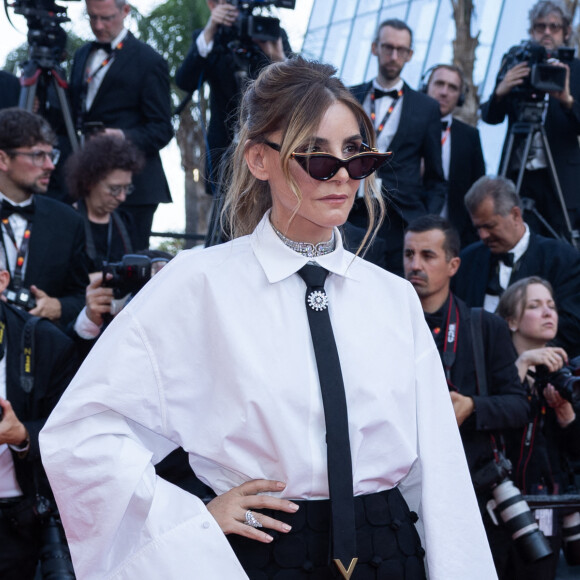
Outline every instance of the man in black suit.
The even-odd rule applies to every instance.
[[[441,215],[447,218],[459,233],[462,247],[477,240],[477,234],[466,211],[463,199],[472,184],[485,174],[485,166],[479,132],[477,129],[453,117],[454,110],[464,102],[467,85],[460,69],[454,65],[441,64],[431,67],[424,91],[439,103],[441,118],[441,138],[443,171],[448,183],[448,194]]]
[[[65,325],[76,317],[84,305],[84,292],[89,280],[85,252],[85,236],[81,218],[71,207],[45,196],[54,164],[58,159],[58,152],[53,147],[55,137],[47,121],[39,116],[24,110],[15,108],[0,110],[0,185],[2,244],[0,251],[6,258],[12,279],[10,288],[18,298],[28,289],[36,302],[30,313]]]
[[[482,306],[489,311],[495,311],[500,295],[509,284],[532,275],[540,276],[552,284],[555,300],[559,313],[558,334],[554,343],[564,348],[570,357],[580,354],[580,253],[567,243],[533,233],[523,219],[520,199],[512,182],[502,177],[482,177],[473,186],[465,197],[467,209],[482,240],[465,248],[461,254],[462,264],[455,279],[454,291],[470,306]]]
[[[381,180],[383,194],[387,200],[389,209],[378,236],[387,240],[388,250],[386,261],[388,270],[403,275],[402,254],[404,228],[412,220],[427,213],[440,213],[447,191],[441,162],[440,119],[438,104],[423,94],[412,90],[400,77],[405,64],[412,58],[412,30],[403,22],[394,18],[381,22],[371,48],[372,54],[378,58],[378,77],[372,81],[354,87],[350,89],[374,122],[379,150],[393,152],[391,163],[383,166],[375,175]],[[357,197],[348,221],[355,225],[367,229],[368,217],[362,197]]]
[[[0,542],[0,577],[4,580],[30,580],[34,579],[40,548],[42,523],[35,513],[46,504],[39,504],[39,498],[53,499],[41,462],[38,439],[40,430],[77,369],[73,342],[46,320],[34,318],[0,300],[0,377],[0,408],[2,415],[0,422]],[[4,265],[4,257],[0,252],[0,293],[8,287],[10,276]],[[25,371],[25,348],[32,348],[32,371]],[[23,341],[23,332],[26,324],[35,341]]]
[[[240,22],[241,15],[238,8],[225,0],[206,0],[211,14],[204,28],[193,32],[193,39],[191,47],[176,75],[176,83],[184,91],[193,92],[201,88],[205,82],[210,86],[210,106],[211,116],[207,133],[208,152],[205,166],[206,192],[211,195],[216,194],[220,173],[220,163],[234,136],[235,131],[236,113],[246,80],[256,77],[262,68],[273,62],[282,61],[292,53],[285,31],[281,29],[278,41],[247,40],[249,49],[243,56],[236,58],[235,53],[230,44],[240,43],[236,25]]]
[[[504,545],[510,542],[507,532],[493,524],[484,506],[491,497],[491,486],[484,488],[476,484],[478,471],[493,462],[502,431],[523,426],[527,423],[529,410],[526,392],[520,381],[515,364],[517,355],[510,336],[507,324],[500,318],[484,311],[474,312],[460,299],[450,292],[450,282],[460,266],[458,234],[446,219],[436,215],[426,215],[412,222],[405,232],[404,251],[405,275],[417,292],[442,360],[458,425],[493,556],[497,570],[502,568],[505,555]],[[484,372],[476,371],[475,352],[480,352]],[[477,347],[475,332],[480,333],[481,347]],[[479,324],[472,326],[472,317],[479,317]]]
[[[564,91],[552,91],[545,95],[538,93],[537,100],[544,101],[546,107],[544,125],[553,160],[573,229],[580,229],[580,194],[578,188],[580,177],[580,147],[577,139],[580,134],[580,60],[574,59],[568,63],[553,63],[566,69]],[[536,209],[559,234],[566,233],[562,208],[553,185],[545,151],[536,132],[528,158],[519,195],[534,200]],[[508,119],[508,135],[519,116],[518,105],[527,100],[528,91],[522,94],[522,86],[528,79],[531,70],[527,62],[520,62],[505,72],[503,64],[491,97],[481,108],[483,121],[492,124],[502,123],[507,115]],[[562,46],[569,43],[572,37],[571,19],[564,5],[560,2],[541,0],[529,12],[531,39],[544,47],[549,55]],[[521,148],[524,142],[516,139],[506,176],[515,181],[521,166]],[[534,215],[526,213],[526,218],[536,231],[541,231],[541,223]],[[503,167],[507,141],[506,139],[500,167]]]
[[[172,138],[170,91],[168,68],[162,57],[146,44],[136,39],[124,26],[124,21],[131,8],[124,0],[86,0],[87,10],[92,30],[97,40],[80,48],[75,55],[71,73],[70,91],[73,113],[79,129],[86,133],[90,131],[90,123],[102,123],[106,133],[116,134],[132,141],[145,155],[145,169],[134,177],[135,193],[122,205],[133,217],[137,230],[132,245],[137,249],[147,249],[154,215],[159,203],[170,203],[171,199],[159,152]]]
[[[0,109],[18,106],[19,101],[20,89],[20,84],[17,77],[6,71],[0,71]]]

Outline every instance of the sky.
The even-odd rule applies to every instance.
[[[180,164],[180,157],[176,142],[174,140],[161,152],[161,156],[174,202],[170,204],[161,204],[156,213],[153,226],[153,231],[172,232],[183,232],[185,225],[183,171]],[[280,9],[276,12],[282,25],[288,33],[292,48],[297,51],[301,48],[313,0],[296,0],[296,10]],[[14,27],[10,25],[4,10],[0,14],[0,68],[3,67],[6,57],[10,52],[26,42],[27,28],[25,18],[14,14],[12,10],[8,9]],[[84,11],[85,2],[69,1],[56,1],[57,5],[66,7],[71,22],[63,25],[64,30],[74,30],[76,34],[84,38],[93,38]],[[132,0],[131,4],[137,8],[142,14],[148,14],[153,7],[160,4],[160,0]],[[152,246],[156,245],[152,237]]]

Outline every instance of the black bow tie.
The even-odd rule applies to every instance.
[[[441,121],[441,130],[442,132],[446,131],[449,125],[448,121]]]
[[[91,43],[94,50],[98,50],[100,49],[106,51],[108,55],[112,52],[112,48],[111,43],[107,43],[103,42],[94,41]]]
[[[394,99],[398,97],[398,91],[396,90],[384,91],[375,88],[374,91],[374,100],[379,99],[386,96],[390,97]]]
[[[4,200],[2,201],[2,205],[0,213],[0,219],[5,219],[9,218],[12,214],[16,213],[21,215],[26,219],[30,220],[34,214],[34,205],[33,203],[23,206],[16,206]]]
[[[501,262],[506,266],[509,267],[513,267],[514,263],[514,254],[511,252],[505,252],[507,253],[502,253],[496,254],[497,260]]]

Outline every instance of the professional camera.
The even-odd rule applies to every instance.
[[[129,294],[135,294],[148,282],[151,277],[152,262],[150,258],[142,255],[129,254],[124,256],[120,262],[112,263],[105,263],[103,266],[103,281],[102,286],[113,288],[113,294],[115,299],[119,299]],[[111,274],[111,279],[106,275]]]
[[[280,8],[295,9],[295,0],[228,0],[228,3],[238,8],[241,13],[235,25],[235,29],[240,40],[250,42],[254,39],[262,41],[276,41],[280,36],[280,21],[276,18],[253,14],[254,8],[273,6]]]
[[[487,510],[494,523],[498,525],[497,513],[510,533],[515,546],[523,560],[530,563],[537,561],[552,554],[552,550],[549,543],[540,529],[531,510],[518,489],[511,480],[506,478],[492,490],[493,498],[487,502]]]
[[[498,525],[497,513],[508,530],[521,557],[527,562],[533,562],[541,559],[551,554],[552,550],[544,535],[541,531],[527,503],[508,476],[512,468],[511,462],[503,454],[499,453],[498,461],[492,460],[476,471],[472,476],[474,487],[477,492],[485,492],[491,490],[493,497],[487,503],[487,510],[493,522]]]
[[[526,62],[531,70],[529,75],[522,84],[513,88],[511,92],[514,95],[523,99],[534,100],[543,98],[543,94],[550,91],[562,91],[565,86],[566,70],[561,67],[555,66],[549,62],[552,57],[562,62],[571,62],[574,57],[574,49],[567,47],[558,48],[556,52],[551,54],[546,51],[545,47],[532,41],[523,41],[518,45],[511,47],[504,56],[497,81],[501,82],[509,70],[518,64]]]
[[[17,290],[7,288],[3,293],[6,299],[6,302],[26,311],[33,309],[36,305],[36,300],[28,288],[21,288]]]
[[[40,552],[39,556],[41,576],[42,580],[76,580],[70,554],[56,505],[45,497],[38,495],[34,508],[36,516],[41,521]]]
[[[535,385],[538,392],[542,392],[548,384],[552,384],[562,398],[576,405],[580,404],[580,356],[570,360],[568,365],[551,374],[544,365],[538,365],[535,374]]]
[[[228,3],[239,9],[239,16],[235,24],[230,28],[222,27],[222,36],[224,43],[232,51],[237,67],[242,71],[248,72],[258,69],[263,59],[263,55],[253,40],[276,42],[281,35],[280,22],[278,18],[270,17],[259,14],[254,14],[254,9],[272,6],[291,9],[295,8],[295,0],[228,0]]]
[[[62,59],[62,55],[66,47],[67,34],[61,27],[61,24],[70,21],[67,15],[67,9],[58,5],[52,0],[15,0],[10,6],[14,9],[14,13],[25,17],[28,27],[29,58],[48,68],[54,68]],[[7,0],[4,1],[7,6]]]

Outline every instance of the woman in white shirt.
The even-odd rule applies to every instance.
[[[372,125],[355,99],[335,75],[334,67],[297,58],[269,66],[246,91],[241,108],[239,140],[230,165],[232,175],[224,213],[233,241],[198,252],[183,252],[156,276],[118,317],[100,339],[43,430],[41,439],[44,464],[58,501],[78,576],[87,578],[303,578],[306,573],[318,578],[426,578],[442,580],[493,579],[495,572],[483,530],[439,358],[414,290],[408,283],[345,251],[337,228],[346,221],[358,187],[388,156],[374,151]],[[348,417],[348,448],[344,452],[347,479],[351,473],[355,529],[328,531],[342,514],[331,510],[326,434],[329,418],[321,392],[318,366],[305,303],[306,284],[299,273],[311,261],[329,271],[323,288],[309,294],[311,308],[329,312],[338,353]],[[178,446],[184,447],[195,472],[217,495],[208,505],[155,476],[153,465]],[[335,561],[337,536],[356,534],[356,547],[340,565]],[[372,177],[366,180],[367,199],[374,217],[373,184]]]

